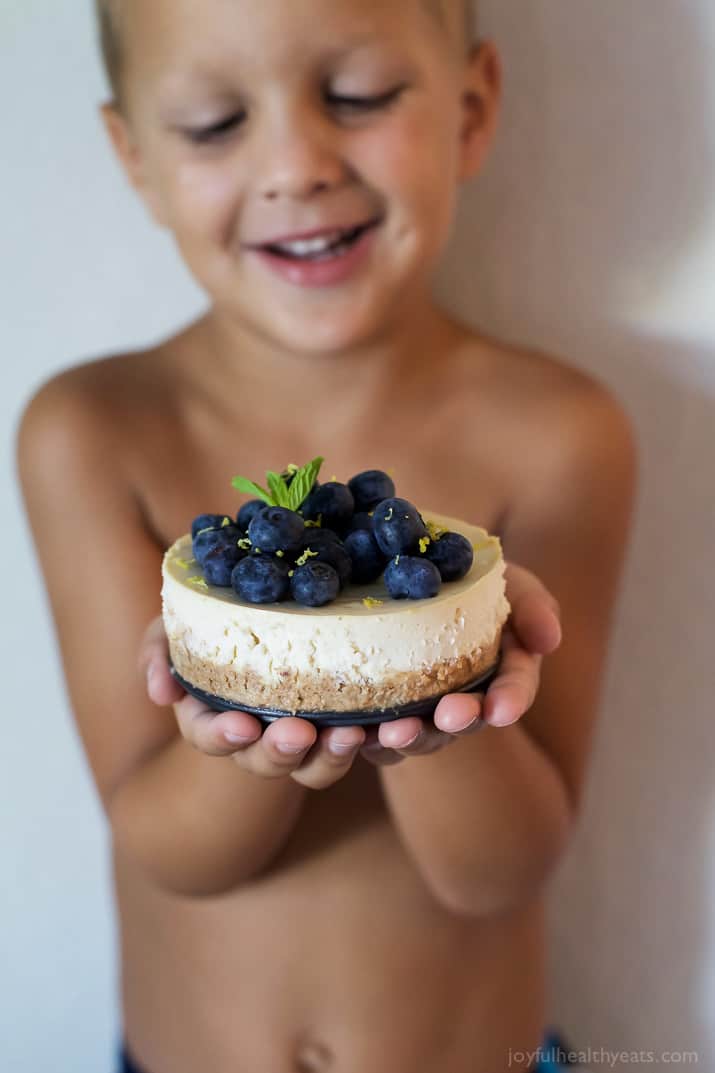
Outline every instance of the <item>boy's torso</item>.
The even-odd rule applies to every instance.
[[[378,770],[358,756],[349,775],[329,789],[310,793],[293,836],[265,874],[233,894],[204,900],[169,897],[148,884],[131,862],[115,856],[122,949],[124,1018],[129,1047],[149,1073],[255,1073],[501,1073],[510,1050],[534,1050],[543,1029],[542,910],[536,902],[499,919],[477,920],[451,915],[434,901],[402,846],[384,805]],[[438,358],[398,417],[389,403],[327,438],[319,412],[278,417],[267,399],[232,403],[203,389],[200,368],[202,322],[154,352],[115,359],[87,370],[126,418],[127,467],[148,527],[163,548],[188,529],[193,516],[206,511],[237,510],[229,479],[238,472],[260,480],[266,469],[325,455],[325,471],[343,481],[364,468],[390,468],[401,494],[425,507],[464,518],[497,532],[538,451],[539,391],[551,396],[562,367],[463,334],[460,346]]]

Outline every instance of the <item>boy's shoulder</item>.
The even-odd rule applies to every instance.
[[[148,466],[157,466],[176,440],[176,421],[172,421],[172,393],[161,391],[166,363],[162,347],[89,359],[52,375],[34,390],[19,417],[15,440],[17,474],[27,503],[34,504],[41,515],[40,503],[64,499],[90,521],[94,510],[114,511],[119,506],[126,513],[143,486]]]
[[[164,350],[163,346],[108,355],[85,360],[56,372],[38,385],[25,406],[24,416],[40,421],[61,418],[65,412],[77,411],[75,416],[83,415],[85,421],[100,418],[104,421],[118,417],[126,406],[134,406],[157,381]]]
[[[48,460],[54,455],[92,451],[116,452],[116,462],[123,452],[138,446],[146,435],[156,436],[165,421],[169,421],[175,408],[175,393],[172,389],[171,357],[174,340],[144,349],[116,353],[82,361],[59,371],[40,383],[28,398],[20,417],[17,436],[19,452],[31,450],[35,455],[44,453]]]
[[[468,332],[458,351],[450,397],[450,418],[463,418],[462,427],[474,429],[475,450],[488,450],[488,444],[497,444],[496,452],[521,485],[542,480],[553,481],[555,476],[592,464],[595,456],[632,459],[635,449],[635,436],[630,418],[624,406],[608,385],[595,376],[582,370],[568,358],[564,359],[537,348],[505,342]]]
[[[536,418],[547,411],[556,410],[567,416],[570,407],[609,403],[618,408],[620,404],[605,383],[592,374],[581,370],[571,356],[562,358],[535,347],[508,342],[467,331],[457,352],[457,366],[463,378],[463,386],[470,392],[486,396],[497,410]]]

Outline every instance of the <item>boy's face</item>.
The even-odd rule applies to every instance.
[[[172,231],[188,266],[220,312],[288,351],[334,352],[377,339],[427,295],[434,267],[449,237],[459,181],[478,171],[491,141],[499,96],[499,61],[491,45],[468,54],[457,28],[461,21],[447,0],[445,26],[440,25],[426,0],[201,0],[125,0],[121,13],[125,118],[107,106],[103,111],[111,135],[133,181],[159,222]],[[316,261],[300,259],[301,248],[271,257],[264,244],[316,232],[335,233],[371,224],[344,255]]]

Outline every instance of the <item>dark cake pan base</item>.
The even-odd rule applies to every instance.
[[[240,710],[256,717],[263,723],[268,724],[285,717],[298,717],[311,722],[317,727],[356,725],[364,726],[377,724],[412,716],[430,719],[442,697],[454,693],[486,692],[499,671],[499,661],[495,666],[460,689],[403,705],[384,709],[347,712],[317,711],[300,711],[294,712],[271,708],[256,708],[237,702],[229,701],[199,689],[186,680],[171,666],[172,675],[185,691],[217,712]]]

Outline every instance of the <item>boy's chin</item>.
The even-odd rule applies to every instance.
[[[283,317],[261,325],[261,334],[276,347],[291,353],[315,357],[346,354],[375,343],[381,338],[387,338],[388,332],[384,316],[370,315],[357,316],[353,313],[315,313],[302,317]]]

